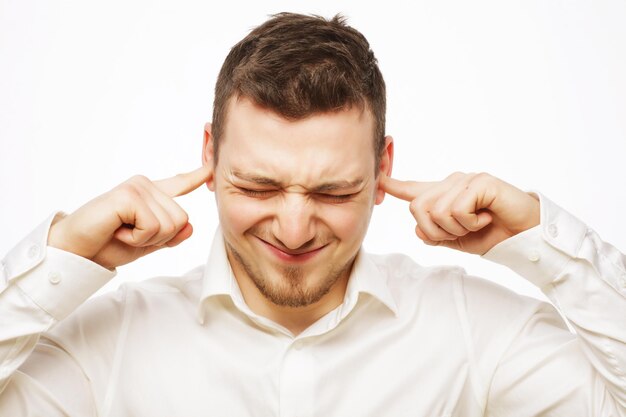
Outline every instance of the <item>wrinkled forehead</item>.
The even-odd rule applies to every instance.
[[[333,112],[318,113],[296,120],[286,118],[245,98],[230,101],[227,120],[220,146],[219,162],[223,169],[257,173],[264,176],[280,176],[282,181],[305,181],[310,182],[322,178],[336,180],[349,177],[364,176],[366,172],[373,171],[374,162],[373,133],[373,118],[369,109],[354,107]]]

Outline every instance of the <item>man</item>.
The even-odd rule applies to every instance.
[[[365,38],[341,20],[281,13],[258,27],[231,50],[218,77],[212,124],[206,124],[201,169],[157,182],[137,175],[68,215],[53,215],[6,256],[0,298],[1,414],[49,416],[251,416],[605,416],[626,415],[626,290],[620,281],[625,269],[625,257],[572,216],[541,195],[529,194],[487,174],[453,174],[441,182],[424,183],[391,179],[394,143],[385,133],[385,85]],[[407,201],[417,222],[415,234],[427,244],[448,246],[505,264],[539,286],[568,320],[576,333],[570,333],[551,305],[519,296],[450,267],[422,268],[404,255],[371,256],[360,249],[374,205],[382,203],[386,193]],[[207,264],[181,277],[164,277],[126,286],[112,294],[84,302],[115,274],[115,268],[159,249],[179,245],[193,232],[184,210],[172,199],[204,185],[214,192],[221,222]]]

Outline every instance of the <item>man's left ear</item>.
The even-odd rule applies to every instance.
[[[383,152],[382,152],[379,164],[378,174],[376,180],[376,191],[375,204],[380,204],[383,202],[385,195],[385,191],[380,187],[379,183],[381,174],[384,174],[391,177],[392,170],[394,151],[394,147],[393,138],[390,136],[385,136],[385,143]]]
[[[213,168],[215,166],[214,153],[214,148],[211,123],[207,122],[204,128],[204,134],[202,154],[202,161],[204,167],[208,165]],[[215,191],[214,174],[214,169],[206,183],[207,186],[210,191]]]

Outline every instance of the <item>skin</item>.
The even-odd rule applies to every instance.
[[[229,260],[245,300],[252,310],[298,333],[342,303],[352,264],[365,236],[374,205],[383,201],[384,194],[378,189],[372,138],[374,126],[371,112],[356,108],[325,114],[318,114],[296,121],[289,121],[244,99],[232,99],[229,104],[227,121],[213,180],[208,186],[215,194]],[[208,124],[205,131],[204,162],[207,166],[215,164],[211,131]],[[391,138],[387,138],[387,146],[379,168],[384,171],[390,170],[393,150]]]
[[[228,116],[217,162],[214,156],[210,123],[205,126],[202,168],[157,182],[138,175],[84,205],[75,212],[54,222],[50,231],[48,244],[84,257],[112,269],[162,248],[178,245],[192,235],[193,230],[185,212],[173,199],[205,184],[215,195],[230,264],[246,302],[253,311],[282,325],[296,335],[343,302],[351,266],[365,236],[374,205],[382,203],[386,193],[406,201],[416,221],[415,234],[427,244],[444,246],[481,256],[498,243],[539,223],[539,203],[534,197],[491,175],[456,173],[439,182],[400,181],[390,177],[393,159],[393,139],[386,136],[386,144],[377,172],[372,144],[373,118],[369,111],[356,108],[315,115],[296,121],[286,119],[243,98],[229,102]]]
[[[69,215],[53,222],[48,237],[48,245],[79,255],[110,269],[129,263],[139,258],[162,248],[176,246],[191,236],[194,231],[185,212],[172,198],[186,194],[200,187],[213,173],[208,167],[202,167],[193,171],[162,180],[153,182],[144,176],[137,175],[90,201]]]
[[[443,246],[473,254],[483,255],[496,245],[506,239],[538,225],[540,221],[540,205],[538,199],[507,183],[486,173],[467,173],[455,172],[442,181],[433,182],[400,181],[381,174],[379,186],[386,192],[410,203],[409,208],[417,223],[415,229],[416,234],[424,243],[434,246]]]

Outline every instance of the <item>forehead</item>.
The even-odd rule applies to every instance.
[[[313,114],[303,119],[289,120],[268,109],[260,107],[247,98],[230,99],[228,106],[228,114],[219,153],[218,164],[223,164],[224,169],[256,173],[268,176],[280,176],[282,180],[307,181],[326,179],[343,179],[374,170],[374,121],[370,111],[355,106],[335,112]]]

